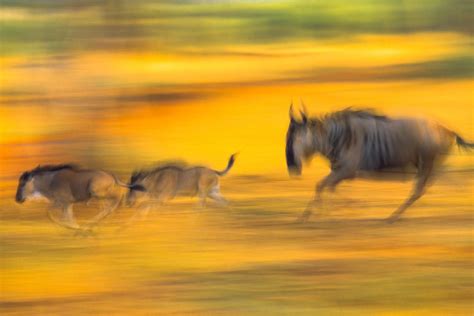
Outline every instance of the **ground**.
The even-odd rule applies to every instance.
[[[213,206],[203,210],[195,208],[192,199],[179,199],[151,213],[148,219],[124,231],[116,232],[117,226],[133,213],[132,209],[123,208],[100,227],[94,237],[80,237],[49,222],[44,214],[45,204],[15,205],[12,199],[4,195],[1,225],[1,297],[0,310],[3,315],[28,315],[153,314],[237,315],[259,314],[274,315],[392,315],[397,314],[448,315],[469,315],[473,312],[472,172],[452,172],[441,176],[428,192],[398,223],[387,224],[384,220],[410,191],[410,183],[394,182],[353,181],[344,183],[335,194],[329,194],[322,214],[303,224],[295,221],[311,195],[315,180],[312,176],[295,181],[280,177],[235,176],[222,179],[222,191],[232,203],[227,209]],[[78,217],[83,221],[91,210],[77,207]]]

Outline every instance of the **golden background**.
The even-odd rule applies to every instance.
[[[0,311],[4,314],[91,314],[326,315],[471,314],[473,309],[472,214],[472,155],[454,149],[436,183],[399,223],[387,225],[381,221],[409,194],[411,182],[346,181],[335,195],[329,195],[329,206],[324,216],[304,224],[293,223],[312,195],[315,181],[328,171],[327,161],[317,158],[299,181],[287,177],[284,152],[289,103],[304,100],[312,116],[351,106],[373,108],[387,115],[428,117],[474,140],[472,108],[472,13],[469,1],[174,1],[0,1],[0,157],[1,185]],[[40,164],[72,162],[117,173],[124,182],[133,170],[161,160],[178,159],[223,170],[231,152],[241,152],[229,176],[222,179],[222,192],[232,203],[228,209],[195,210],[191,199],[179,199],[152,213],[148,220],[119,235],[115,231],[116,224],[131,215],[133,210],[122,208],[105,223],[96,237],[81,238],[50,224],[45,217],[46,204],[15,204],[13,198],[19,174]],[[79,206],[76,213],[80,220],[88,219],[95,208]]]

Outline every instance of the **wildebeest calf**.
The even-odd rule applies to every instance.
[[[61,208],[63,212],[63,221],[56,220],[48,209],[48,214],[51,220],[64,227],[77,230],[81,229],[74,217],[72,205],[78,202],[87,202],[94,198],[108,203],[108,207],[106,207],[93,219],[93,223],[97,223],[116,209],[119,205],[124,193],[122,187],[133,188],[135,190],[144,190],[139,185],[131,186],[120,182],[116,176],[105,171],[85,169],[73,164],[63,164],[61,165],[51,165],[39,166],[32,170],[24,172],[20,177],[16,194],[16,202],[21,203],[27,200],[31,200],[41,198],[46,199],[53,203],[53,206]]]
[[[220,171],[201,166],[191,167],[187,167],[177,164],[169,164],[150,170],[141,171],[133,173],[130,180],[131,187],[127,196],[127,203],[129,206],[140,205],[140,214],[144,218],[153,204],[161,204],[177,196],[199,196],[199,205],[205,207],[206,198],[208,197],[222,204],[226,204],[226,201],[220,192],[219,183],[219,178],[227,174],[234,164],[236,154],[233,154],[229,159],[227,166],[224,170]],[[137,187],[145,189],[141,191],[136,190]]]

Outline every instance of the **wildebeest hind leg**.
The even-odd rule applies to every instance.
[[[431,162],[427,163],[425,162],[423,166],[419,169],[418,178],[416,182],[412,193],[410,197],[394,212],[392,214],[387,220],[390,223],[392,223],[399,219],[406,210],[409,207],[424,194],[424,190],[429,179],[432,171],[433,163]]]
[[[111,199],[111,203],[107,206],[104,206],[103,210],[92,219],[91,222],[88,227],[92,228],[96,226],[104,219],[111,214],[119,207],[121,200],[121,198],[117,198],[115,199]]]
[[[214,189],[210,191],[208,195],[210,198],[219,203],[219,205],[223,206],[227,206],[228,205],[228,201],[220,194],[219,190],[216,190]]]

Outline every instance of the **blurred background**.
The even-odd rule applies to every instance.
[[[242,151],[242,158],[237,167],[241,173],[286,172],[283,152],[289,105],[292,99],[298,104],[301,97],[314,115],[349,106],[371,107],[392,115],[423,115],[439,121],[467,136],[472,136],[472,19],[470,1],[345,1],[241,1],[152,1],[142,0],[14,1],[2,0],[1,5],[1,157],[7,173],[48,162],[73,160],[92,166],[129,169],[156,160],[182,158],[215,166],[223,166],[231,152]]]
[[[303,100],[313,116],[350,106],[370,107],[390,116],[423,116],[437,121],[473,140],[473,95],[472,2],[460,0],[204,1],[99,0],[0,0],[0,168],[2,244],[1,309],[52,314],[64,311],[63,299],[50,305],[56,298],[73,297],[66,307],[79,306],[92,297],[101,301],[75,313],[123,313],[133,307],[137,313],[155,312],[160,299],[142,294],[159,291],[167,313],[210,313],[219,314],[252,312],[332,314],[345,305],[358,315],[366,307],[375,314],[390,310],[390,298],[378,296],[376,282],[382,282],[397,304],[433,316],[433,311],[466,313],[472,306],[472,233],[472,215],[472,156],[455,150],[447,159],[447,170],[451,172],[426,201],[437,202],[412,212],[419,216],[460,215],[441,233],[438,220],[424,222],[426,238],[412,245],[420,231],[375,230],[381,244],[375,248],[353,237],[370,241],[373,222],[360,225],[335,223],[299,230],[266,223],[272,217],[278,223],[292,220],[312,195],[315,180],[328,171],[327,162],[317,159],[300,182],[287,180],[284,147],[289,104]],[[155,225],[133,237],[118,241],[112,235],[98,240],[77,240],[46,222],[42,207],[14,205],[13,199],[19,173],[40,164],[74,162],[115,172],[125,181],[132,170],[165,159],[179,159],[223,169],[231,152],[241,153],[228,179],[223,179],[223,194],[236,202],[234,211],[213,211],[196,219],[189,201],[165,211],[166,217],[154,217]],[[350,197],[363,202],[346,201],[335,214],[358,218],[386,216],[409,193],[409,184],[356,183],[343,186],[341,199]],[[114,287],[139,289],[116,309],[107,309],[120,295],[110,293]],[[261,286],[251,296],[247,291],[261,271],[250,264],[254,260],[265,262]],[[400,243],[407,248],[391,250],[402,254],[399,261],[372,261]],[[361,250],[355,263],[347,263],[346,247]],[[421,299],[417,293],[452,286],[453,295],[436,291]],[[133,260],[119,255],[127,241],[137,257]],[[364,265],[375,271],[369,285],[361,278]],[[375,189],[380,192],[372,213],[366,209]],[[393,278],[384,276],[385,267],[405,270]],[[425,253],[428,263],[415,256],[412,266],[403,266],[416,252]],[[300,274],[315,277],[319,272],[322,278],[300,283]],[[151,279],[165,276],[168,285],[149,283]],[[56,275],[66,257],[70,260],[68,270]],[[208,286],[199,297],[195,297],[199,281]],[[322,257],[332,261],[314,265],[307,262]],[[439,259],[446,260],[445,270],[437,270]],[[228,250],[229,244],[241,250],[237,256]],[[435,301],[451,302],[445,311]],[[292,264],[278,263],[282,253]],[[269,237],[261,248],[247,250]],[[163,232],[153,239],[145,232]],[[203,226],[214,235],[202,236]],[[319,247],[331,247],[329,252],[314,250]],[[233,227],[225,226],[240,220],[242,225]],[[116,263],[114,271],[107,270],[112,261]],[[36,270],[25,262],[37,262]],[[199,273],[219,270],[217,275]],[[172,248],[182,251],[176,258]],[[161,294],[171,288],[174,294]],[[295,250],[294,240],[302,247]]]

